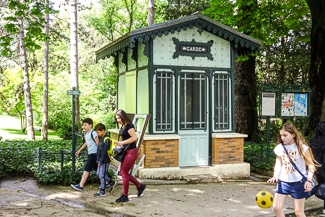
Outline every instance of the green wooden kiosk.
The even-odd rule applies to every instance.
[[[243,148],[245,135],[234,132],[234,65],[238,52],[258,52],[260,45],[259,41],[198,13],[182,18],[148,26],[144,28],[134,30],[100,49],[96,53],[97,60],[113,57],[118,74],[118,108],[123,109],[130,114],[150,114],[151,118],[141,146],[140,152],[146,156],[138,172],[139,177],[146,178],[174,178],[197,174],[214,173],[221,177],[249,177],[249,164],[243,162]]]

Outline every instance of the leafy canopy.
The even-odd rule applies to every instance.
[[[25,35],[24,39],[25,45],[27,50],[32,52],[41,48],[39,44],[40,41],[46,41],[46,36],[44,32],[43,33],[44,26],[46,22],[44,18],[44,13],[50,13],[51,9],[47,7],[42,0],[25,0],[23,1],[7,0],[9,10],[5,10],[3,19],[5,22],[3,26],[5,34],[1,35],[0,40],[1,54],[4,56],[12,56],[17,50],[18,44],[17,36],[20,32],[20,29],[24,29]],[[21,23],[23,23],[23,28],[20,28]]]

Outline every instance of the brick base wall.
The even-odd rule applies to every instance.
[[[179,141],[177,140],[144,140],[140,151],[146,155],[144,162],[144,168],[151,168],[172,167],[178,167],[179,163]]]
[[[226,164],[243,163],[244,161],[244,138],[212,138],[212,163],[213,165],[220,164]]]
[[[179,167],[179,140],[170,138],[166,139],[160,139],[154,140],[145,139],[140,147],[139,160],[143,153],[145,154],[145,158],[141,166],[144,168],[152,168],[175,167]],[[223,138],[212,138],[212,165],[225,164],[236,164],[244,162],[244,135],[243,137]],[[111,138],[117,139],[117,134],[111,133]]]

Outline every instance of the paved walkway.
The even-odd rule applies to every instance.
[[[69,186],[38,186],[34,180],[30,179],[25,180],[19,179],[3,180],[0,186],[0,216],[78,216],[84,217],[95,216],[93,217],[102,216],[122,217],[131,216],[154,216],[201,217],[206,216],[229,217],[259,217],[257,216],[269,217],[274,216],[272,209],[261,209],[255,203],[255,196],[258,191],[263,190],[267,190],[274,194],[275,185],[267,184],[264,180],[254,177],[250,180],[234,181],[215,183],[188,184],[178,181],[141,180],[147,184],[147,188],[141,197],[136,197],[136,188],[130,184],[129,203],[117,204],[114,202],[120,195],[122,186],[121,183],[117,184],[116,189],[105,197],[96,198],[92,195],[98,190],[98,185],[86,185],[83,192],[76,191]],[[318,208],[319,211],[323,205],[322,201],[313,196],[306,203],[306,210]],[[292,213],[293,206],[292,199],[288,197],[286,205],[286,213]],[[320,214],[306,216],[322,216]]]

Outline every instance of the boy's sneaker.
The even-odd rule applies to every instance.
[[[109,184],[108,189],[109,187],[109,192],[112,192],[114,189],[116,185],[116,182],[112,180],[109,182]]]
[[[106,181],[105,186],[105,188],[109,188],[109,185]],[[98,189],[101,189],[101,186],[99,184]]]
[[[111,181],[112,183],[111,179],[110,181],[105,183],[105,188],[111,188]],[[98,189],[101,189],[101,186],[99,186]],[[113,182],[114,182],[114,181],[113,180]],[[115,184],[114,185],[115,187]],[[114,188],[114,187],[113,186],[113,188]]]
[[[93,195],[96,197],[102,197],[106,196],[105,192],[101,191],[99,191]]]
[[[128,202],[129,201],[128,196],[127,196],[123,194],[119,197],[121,198],[116,199],[115,203],[116,202],[117,203],[121,203]]]
[[[140,197],[144,190],[145,190],[146,186],[145,184],[141,184],[140,187],[137,188],[138,192],[137,196]]]
[[[71,187],[75,189],[75,190],[82,191],[83,191],[83,187],[79,187],[81,186],[78,184],[75,185],[71,184]]]

